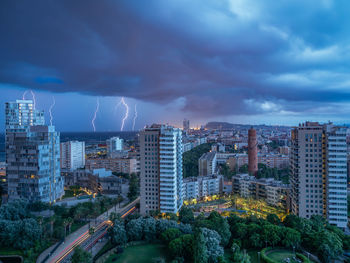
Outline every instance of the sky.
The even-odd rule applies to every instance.
[[[24,91],[33,91],[36,99],[36,107],[45,111],[46,121],[50,121],[49,110],[55,99],[55,104],[52,108],[53,124],[61,131],[93,131],[92,121],[98,102],[100,106],[95,121],[96,131],[120,131],[127,107],[120,103],[122,96],[129,107],[129,115],[122,130],[137,130],[155,122],[181,126],[183,118],[191,119],[191,127],[197,127],[209,121],[224,121],[234,123],[295,125],[303,121],[332,121],[336,123],[349,123],[350,95],[350,2],[346,0],[190,0],[98,0],[48,0],[24,1],[2,0],[0,6],[0,104],[22,98]],[[0,131],[4,129],[4,112],[0,116]],[[30,100],[32,93],[26,92],[25,97]],[[135,105],[138,111],[134,127]]]

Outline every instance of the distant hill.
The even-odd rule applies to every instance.
[[[219,129],[223,130],[228,129],[228,130],[235,129],[247,129],[253,126],[253,127],[258,128],[277,128],[275,127],[284,128],[291,128],[287,126],[281,126],[273,125],[275,126],[270,125],[266,125],[264,124],[260,125],[242,124],[234,124],[226,122],[208,122],[205,126],[205,128],[210,129]]]

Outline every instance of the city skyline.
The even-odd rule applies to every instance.
[[[53,3],[42,1],[37,7],[24,3],[20,6],[10,1],[2,2],[0,31],[2,35],[0,73],[1,104],[21,98],[26,89],[30,99],[30,89],[35,93],[38,107],[45,110],[46,123],[50,121],[50,108],[56,128],[61,131],[94,131],[91,123],[99,99],[99,112],[95,118],[96,131],[140,130],[148,123],[167,123],[180,127],[184,118],[190,119],[192,128],[213,120],[247,124],[273,124],[294,125],[306,120],[325,122],[331,120],[339,124],[348,123],[349,99],[349,77],[346,71],[349,62],[349,23],[346,17],[347,1],[295,1],[283,4],[270,2],[254,3],[236,0],[219,2],[194,1],[189,4],[182,1],[151,1],[145,6],[134,1],[100,1],[98,7],[88,0],[83,6],[77,2],[65,2]],[[129,108],[129,117],[122,126],[126,110],[125,105],[118,105],[123,97]],[[4,116],[0,115],[0,129],[4,131]],[[135,106],[139,112],[135,118]]]

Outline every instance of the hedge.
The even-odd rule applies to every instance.
[[[269,247],[265,248],[261,251],[261,257],[263,262],[268,263],[280,263],[278,262],[274,260],[273,260],[266,255],[266,251],[267,252],[271,250],[273,250],[273,248]],[[302,260],[303,262],[304,263],[311,263],[311,261],[306,257],[302,254],[298,253],[296,253],[296,257]]]

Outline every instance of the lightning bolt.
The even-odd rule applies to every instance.
[[[129,115],[129,108],[128,104],[126,104],[124,97],[122,97],[120,103],[123,104],[123,105],[126,109],[126,111],[124,116],[122,120],[121,131],[125,130],[124,129],[125,122],[127,119]]]
[[[96,132],[95,122],[97,115],[97,114],[99,110],[99,105],[100,107],[99,103],[99,99],[97,98],[96,110],[95,110],[93,118],[91,122],[93,127],[94,132]]]
[[[22,100],[25,100],[25,97],[28,91],[27,89],[26,92],[25,90],[22,96]]]
[[[120,105],[121,105],[122,101],[120,100],[115,106],[114,110],[115,112]]]
[[[137,104],[135,104],[134,110],[134,114],[133,123],[132,130],[135,130],[135,127],[136,119],[138,115],[137,108]]]
[[[31,95],[32,95],[33,103],[33,108],[35,111],[36,107],[36,98],[34,93],[31,89],[30,91]]]
[[[52,109],[54,108],[56,101],[55,102],[55,98],[56,97],[52,96],[53,102],[51,105],[49,109],[50,121],[50,126],[52,126],[53,120]]]

